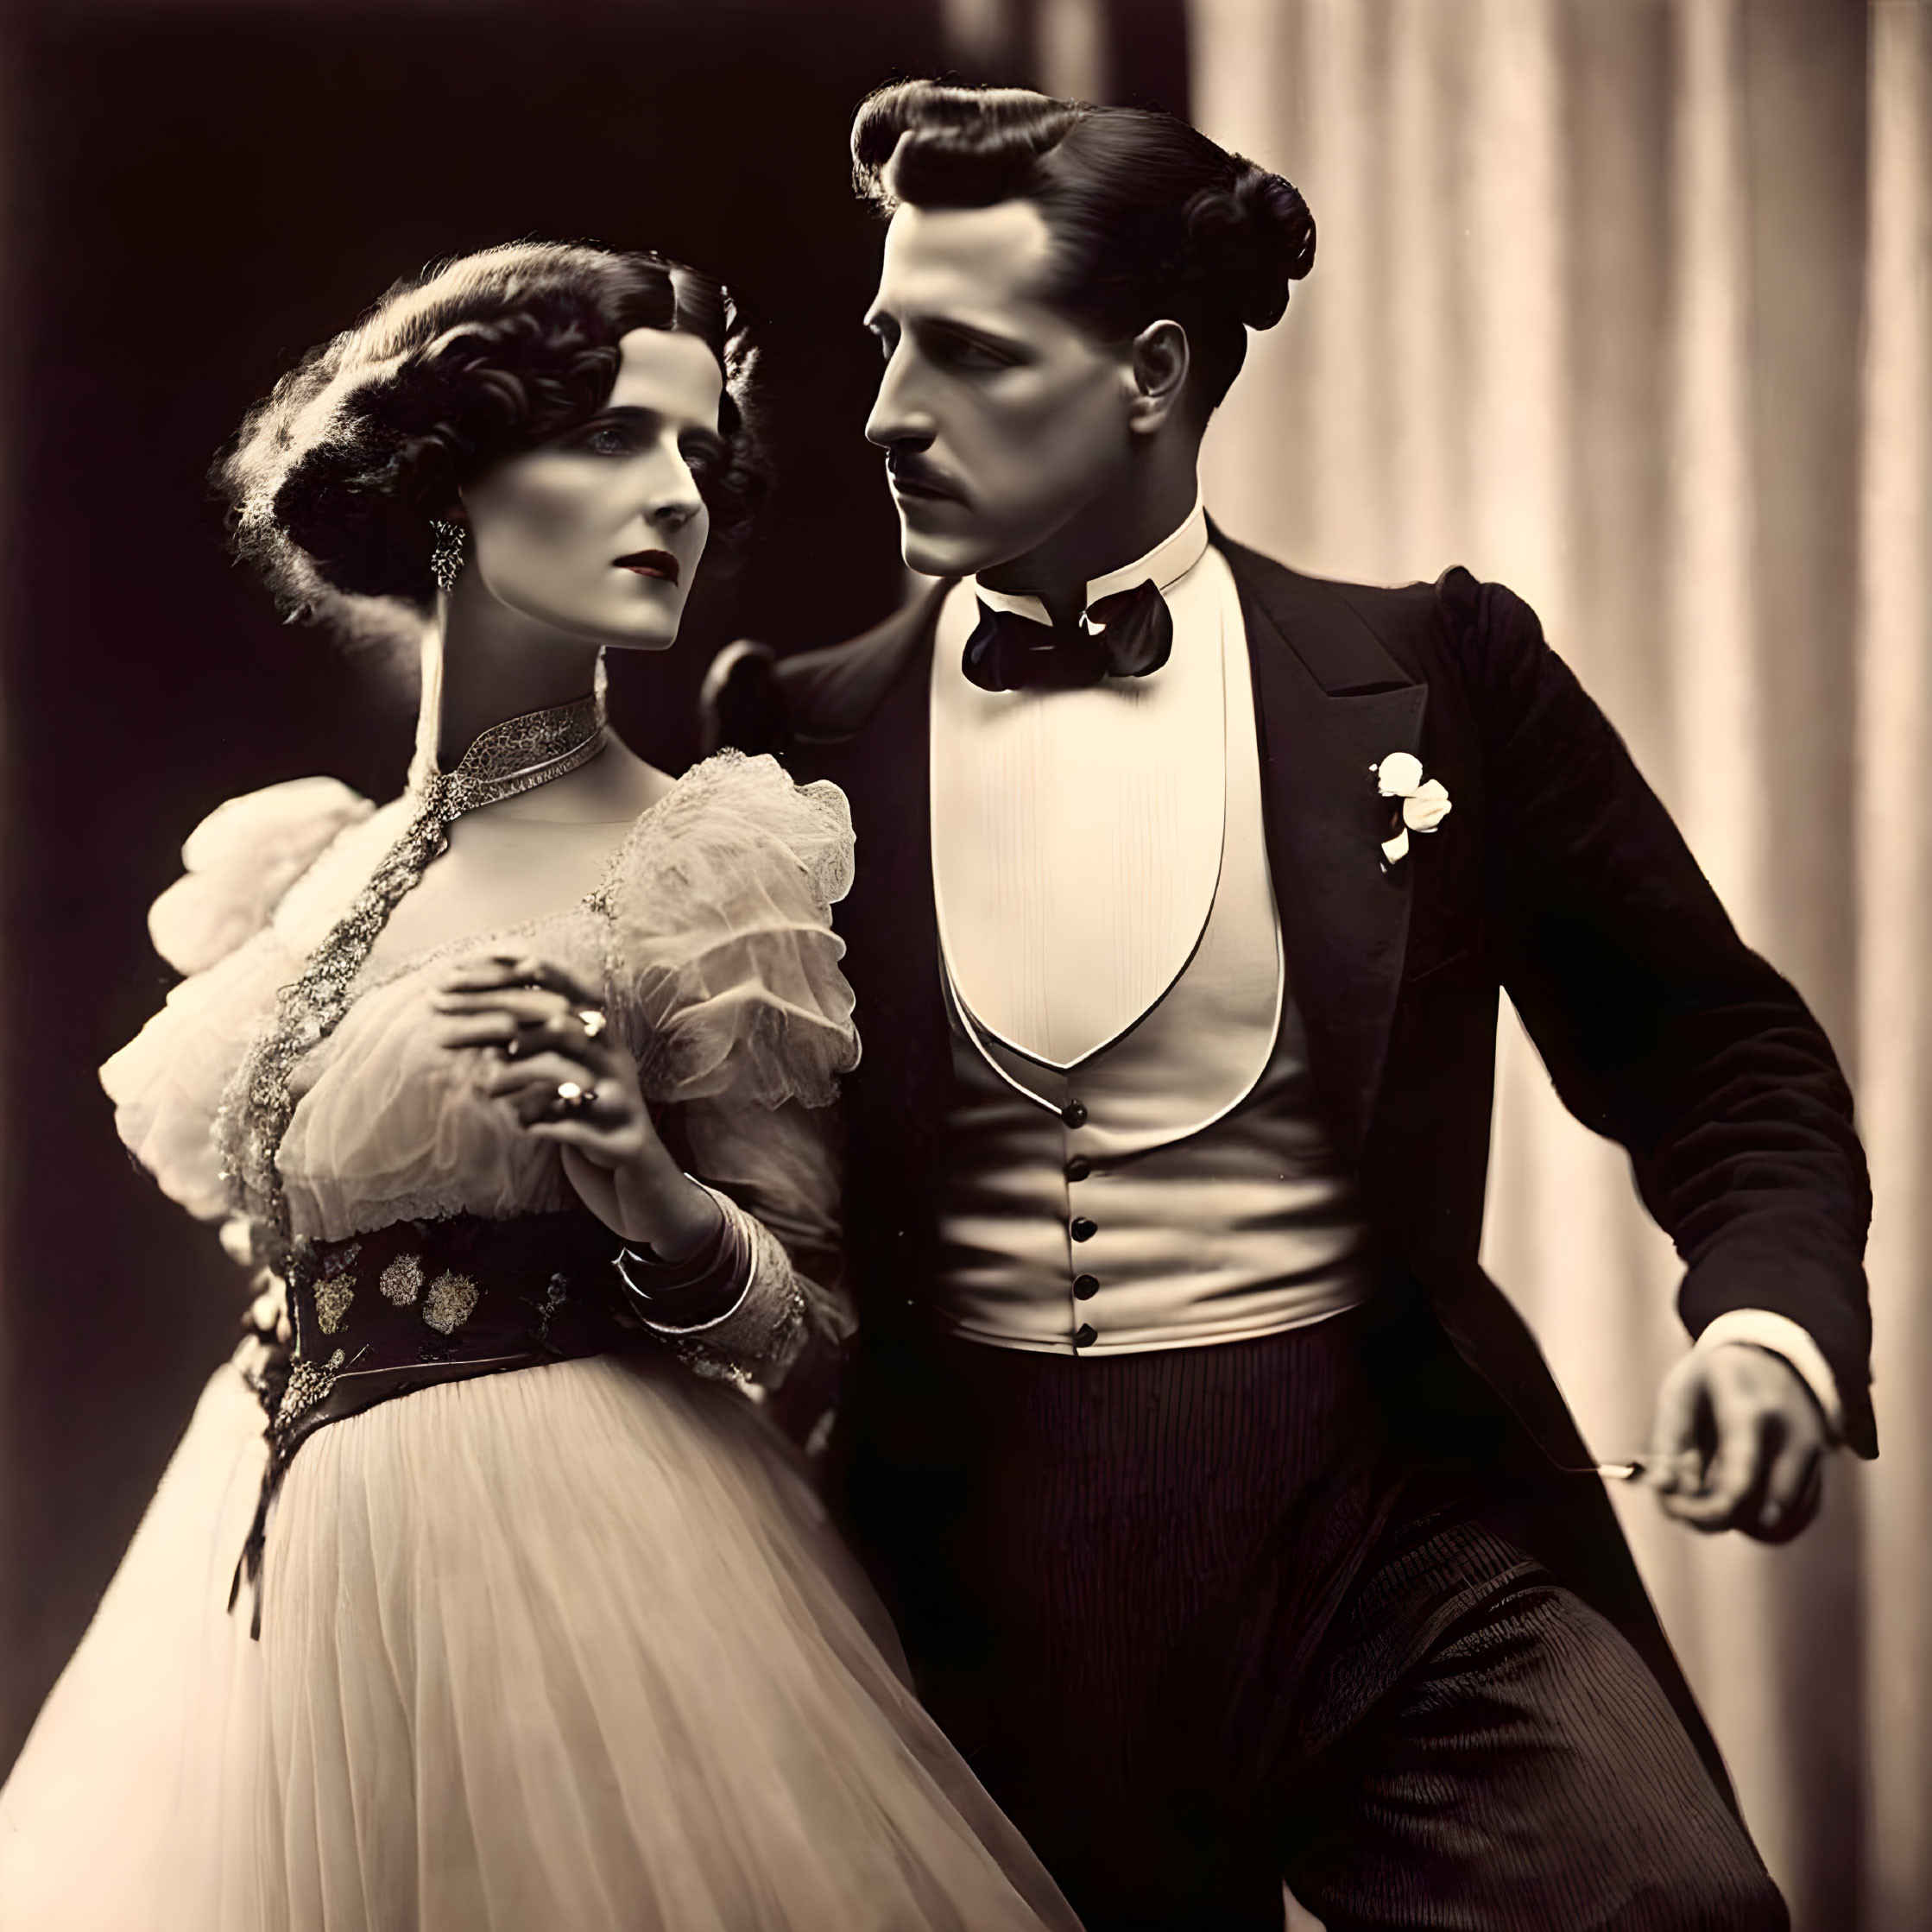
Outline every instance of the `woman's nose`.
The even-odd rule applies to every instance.
[[[681,452],[665,452],[664,460],[650,464],[645,477],[644,517],[649,525],[667,534],[674,533],[693,519],[703,507],[703,500],[695,478]]]
[[[675,533],[696,516],[702,506],[701,499],[694,486],[687,492],[662,497],[646,511],[647,519],[653,526],[667,533]]]

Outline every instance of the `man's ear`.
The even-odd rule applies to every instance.
[[[1128,418],[1130,431],[1152,434],[1168,420],[1178,406],[1190,368],[1190,351],[1185,331],[1178,322],[1164,319],[1150,325],[1134,338],[1130,353],[1133,384]]]

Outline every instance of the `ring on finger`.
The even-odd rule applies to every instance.
[[[581,1112],[594,1102],[597,1096],[595,1087],[571,1080],[565,1080],[558,1084],[552,1107],[552,1113],[568,1115]]]
[[[594,1040],[602,1035],[609,1025],[608,1016],[603,1011],[594,1007],[585,1007],[574,1009],[574,1016],[582,1027],[586,1039]]]

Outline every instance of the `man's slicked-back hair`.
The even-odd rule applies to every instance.
[[[923,209],[977,208],[1021,199],[1038,205],[1054,238],[1054,266],[1040,297],[1102,342],[1124,343],[1155,320],[1173,319],[1187,329],[1197,392],[1209,409],[1219,403],[1245,360],[1247,328],[1271,328],[1285,313],[1291,284],[1312,267],[1316,230],[1304,199],[1289,181],[1221,147],[1177,117],[1151,110],[1067,102],[1016,88],[969,87],[916,79],[879,88],[858,109],[850,144],[857,192],[887,214],[902,203]]]

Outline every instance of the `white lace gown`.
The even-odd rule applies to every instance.
[[[906,1689],[891,1633],[765,1413],[734,1384],[698,1378],[675,1359],[602,1355],[432,1386],[323,1427],[294,1456],[268,1528],[261,1638],[226,1603],[266,1463],[262,1410],[233,1365],[214,1374],[118,1572],[0,1795],[0,1925],[9,1932],[908,1932],[1074,1926],[1058,1891]],[[772,761],[723,756],[695,767],[626,837],[597,893],[516,936],[604,991],[652,1096],[678,1101],[698,1173],[730,1188],[798,1254],[827,1234],[833,1177],[811,1114],[849,1044],[849,1005],[825,910],[850,874],[850,828],[836,789],[794,786]],[[103,1070],[125,1141],[173,1197],[211,1220],[227,1212],[212,1132],[222,1095],[251,1037],[400,825],[332,781],[312,779],[230,802],[188,842],[187,875],[155,906],[156,945],[188,975],[148,1028]],[[280,1164],[295,1232],[332,1241],[406,1218],[542,1213],[573,1204],[554,1148],[527,1140],[426,1033],[429,993],[441,967],[502,933],[363,973],[343,1022],[303,1060]]]

